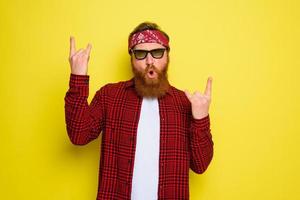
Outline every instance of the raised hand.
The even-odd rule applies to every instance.
[[[90,56],[91,49],[92,47],[90,43],[87,45],[86,49],[80,49],[77,51],[76,52],[75,42],[75,38],[71,36],[70,39],[70,47],[69,60],[71,68],[71,72],[72,74],[81,75],[87,75],[88,67],[88,63]]]
[[[185,93],[187,97],[191,103],[192,108],[192,112],[193,118],[198,119],[199,119],[203,118],[207,116],[209,111],[209,106],[211,102],[211,95],[212,81],[212,77],[208,77],[206,88],[204,94],[202,94],[199,92],[197,91],[193,93],[195,94],[191,94],[186,90],[185,89]]]

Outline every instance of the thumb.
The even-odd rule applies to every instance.
[[[185,94],[189,100],[190,100],[192,96],[189,92],[188,90],[184,90]]]

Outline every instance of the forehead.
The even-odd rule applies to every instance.
[[[157,48],[165,48],[164,46],[158,43],[141,43],[136,45],[135,45],[134,49],[140,49],[149,50]]]

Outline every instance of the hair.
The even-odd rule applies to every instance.
[[[160,31],[163,35],[167,37],[168,40],[170,40],[170,39],[167,33],[162,30],[156,23],[145,21],[147,22],[144,22],[140,24],[136,27],[135,28],[129,35],[128,39],[130,39],[133,34],[146,30],[156,30]],[[171,49],[167,48],[168,51]]]

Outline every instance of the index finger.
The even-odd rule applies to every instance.
[[[70,38],[70,51],[69,55],[70,57],[76,53],[75,40],[75,39],[72,35]]]
[[[89,57],[91,51],[92,45],[90,43],[87,45],[86,52]]]
[[[207,83],[205,91],[205,95],[210,96],[211,96],[212,82],[212,77],[209,77],[207,81]]]

